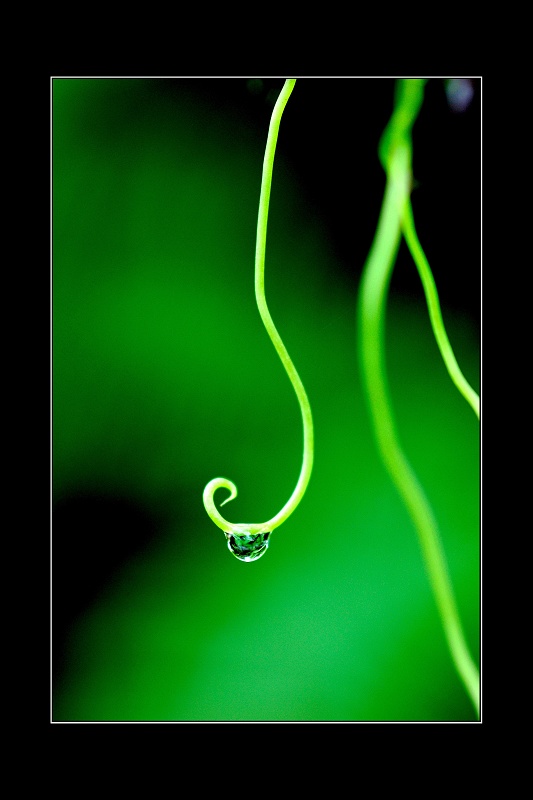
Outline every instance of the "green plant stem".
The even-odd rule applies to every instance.
[[[409,197],[411,182],[411,154],[410,129],[416,118],[422,99],[423,82],[419,82],[418,87],[405,87],[380,146],[382,161],[386,166],[387,180],[384,198],[376,232],[363,272],[360,290],[358,311],[360,356],[364,383],[369,403],[371,415],[381,457],[410,515],[416,529],[428,575],[454,665],[479,715],[479,673],[468,649],[459,616],[435,519],[428,501],[399,443],[391,410],[386,379],[384,348],[384,325],[388,288],[401,237],[403,212]]]
[[[423,286],[431,322],[436,341],[449,374],[456,387],[470,405],[479,420],[480,416],[480,403],[478,395],[466,380],[457,362],[444,327],[437,290],[429,264],[417,235],[413,215],[411,202],[408,198],[403,210],[402,223],[403,234],[419,273]]]
[[[296,394],[301,411],[303,427],[303,457],[301,469],[297,484],[290,498],[280,511],[271,519],[263,523],[231,523],[224,519],[214,504],[214,492],[220,488],[228,489],[231,495],[220,505],[223,505],[237,496],[237,489],[234,483],[224,478],[216,478],[209,482],[204,490],[204,504],[208,514],[216,525],[226,532],[238,534],[243,533],[261,533],[272,530],[280,525],[291,515],[302,499],[310,479],[313,463],[314,437],[311,409],[305,389],[285,346],[274,324],[266,302],[264,281],[267,226],[274,158],[281,118],[285,107],[296,83],[295,79],[286,79],[272,113],[264,156],[257,228],[255,259],[255,294],[260,316],[287,373]]]

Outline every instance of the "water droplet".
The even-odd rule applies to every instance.
[[[254,534],[238,534],[226,533],[226,537],[228,542],[228,548],[233,555],[240,560],[246,562],[254,561],[261,557],[266,552],[269,542],[270,532]]]

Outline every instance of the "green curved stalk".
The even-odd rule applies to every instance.
[[[419,273],[423,286],[434,335],[449,375],[459,391],[470,405],[479,420],[480,416],[480,403],[478,395],[466,380],[459,367],[446,333],[442,317],[437,290],[429,264],[417,235],[413,215],[411,202],[408,198],[403,211],[402,224],[403,234]]]
[[[303,385],[269,312],[265,296],[264,277],[267,225],[274,159],[281,117],[296,82],[294,79],[286,79],[272,113],[264,156],[257,228],[255,259],[255,296],[261,318],[294,388],[300,407],[303,425],[303,458],[300,475],[293,493],[285,505],[272,519],[262,523],[230,523],[220,513],[214,504],[214,492],[223,487],[231,493],[221,505],[223,505],[236,497],[237,489],[233,482],[225,478],[215,478],[206,485],[203,495],[204,505],[208,514],[214,523],[225,532],[238,535],[270,532],[283,523],[292,513],[301,501],[309,481],[313,464],[313,425],[310,405]]]
[[[374,240],[364,267],[360,288],[358,314],[360,354],[363,378],[379,450],[384,463],[408,511],[416,529],[428,575],[453,662],[478,714],[479,710],[479,674],[466,643],[435,519],[428,500],[400,446],[391,409],[386,378],[384,347],[384,325],[388,288],[402,233],[402,221],[411,186],[411,143],[410,132],[422,103],[424,81],[408,80],[401,82],[395,110],[380,143],[380,156],[387,173],[385,194]]]

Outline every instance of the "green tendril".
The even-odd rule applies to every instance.
[[[386,378],[384,347],[384,323],[388,288],[403,230],[411,245],[415,244],[408,207],[412,178],[411,166],[412,156],[411,130],[422,103],[425,80],[404,80],[399,82],[394,112],[381,140],[379,154],[387,174],[386,188],[375,237],[365,264],[361,281],[358,312],[359,342],[363,380],[380,454],[392,480],[404,502],[416,529],[430,582],[453,662],[479,716],[479,672],[469,652],[463,631],[434,515],[423,490],[399,443],[391,409]],[[432,321],[436,320],[441,343],[444,329],[435,305],[436,290],[433,283],[430,290]],[[424,262],[423,279],[427,294],[429,266]],[[419,268],[421,263],[420,252],[414,247]]]
[[[431,323],[435,338],[450,377],[457,388],[472,408],[478,419],[480,418],[480,401],[478,395],[466,380],[457,362],[444,327],[436,285],[428,262],[416,232],[410,199],[408,199],[403,209],[402,224],[402,229],[404,237],[419,273],[425,294]]]
[[[313,462],[313,425],[310,405],[302,382],[276,328],[269,312],[265,297],[264,280],[266,242],[268,215],[274,158],[280,123],[284,109],[296,83],[295,79],[286,79],[272,113],[264,156],[257,228],[255,259],[255,296],[261,319],[288,375],[297,397],[301,411],[303,426],[303,459],[300,475],[296,486],[289,500],[273,518],[263,523],[233,523],[226,520],[215,506],[214,495],[217,490],[223,488],[231,493],[220,505],[222,506],[237,496],[237,488],[232,481],[221,477],[211,480],[206,486],[203,493],[203,502],[208,515],[217,526],[227,533],[238,535],[270,532],[283,523],[294,511],[302,499],[310,478]]]
[[[480,404],[479,397],[466,380],[460,369],[447,336],[442,317],[437,290],[430,266],[416,232],[411,202],[408,189],[402,193],[400,200],[401,228],[407,245],[417,268],[423,286],[433,332],[442,357],[451,379],[459,391],[470,405],[479,420],[480,414]],[[412,152],[411,129],[418,115],[423,99],[423,93],[426,80],[403,80],[398,82],[395,109],[380,141],[379,150],[380,161],[388,175],[393,168],[393,150],[401,142],[408,148],[409,168],[409,179],[411,179],[411,156]]]

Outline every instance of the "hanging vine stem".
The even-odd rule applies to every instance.
[[[479,420],[480,416],[480,399],[478,395],[465,378],[458,364],[450,343],[445,329],[435,282],[428,261],[418,237],[415,226],[411,200],[408,198],[404,205],[402,219],[402,229],[404,237],[417,268],[422,282],[432,327],[437,344],[450,377],[458,390],[469,404]]]
[[[394,112],[380,142],[379,154],[387,176],[386,188],[376,232],[363,272],[360,289],[358,312],[360,354],[363,378],[377,442],[384,463],[408,511],[417,532],[429,579],[453,663],[479,716],[480,702],[479,671],[470,654],[462,626],[434,514],[422,488],[400,445],[391,408],[386,377],[384,347],[384,325],[388,288],[403,230],[409,235],[409,218],[406,212],[412,181],[411,161],[412,157],[411,130],[423,101],[424,79],[399,81]],[[411,236],[410,247],[415,242]]]
[[[217,526],[228,536],[252,539],[261,534],[269,534],[289,517],[299,504],[307,488],[313,465],[314,436],[311,410],[306,391],[271,317],[265,298],[264,277],[267,225],[274,159],[280,123],[284,109],[296,83],[296,79],[286,79],[272,113],[264,156],[257,228],[255,259],[255,296],[261,319],[287,373],[296,394],[300,407],[303,425],[303,458],[300,475],[296,486],[290,498],[280,511],[271,519],[262,523],[233,523],[226,520],[215,506],[214,495],[217,490],[223,488],[231,493],[220,505],[224,505],[237,496],[237,488],[232,481],[221,477],[215,478],[206,485],[203,494],[203,502],[208,515]],[[230,546],[230,550],[242,560],[253,560],[259,556],[248,557],[250,548],[245,548],[245,558],[237,553],[234,546]],[[260,556],[266,549],[266,544],[259,554]]]

